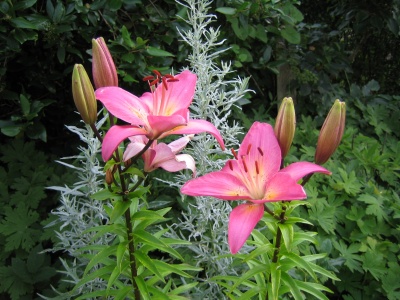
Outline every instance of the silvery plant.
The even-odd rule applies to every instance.
[[[242,79],[238,77],[232,80],[224,79],[232,72],[230,62],[224,62],[217,66],[215,61],[224,50],[218,50],[225,43],[219,39],[219,30],[212,27],[212,23],[216,16],[209,13],[210,6],[213,1],[202,1],[190,0],[185,3],[177,2],[188,8],[188,17],[186,21],[190,28],[189,30],[180,32],[183,41],[191,47],[192,51],[188,58],[190,68],[198,77],[195,96],[191,107],[193,118],[209,119],[218,129],[224,138],[227,149],[223,155],[216,145],[216,141],[208,135],[197,136],[191,148],[187,150],[196,159],[197,175],[199,176],[222,168],[228,158],[232,156],[229,149],[238,149],[241,129],[238,123],[229,124],[228,119],[231,115],[233,106],[240,108],[239,104],[248,91],[248,78]],[[217,285],[208,279],[216,275],[237,275],[236,271],[231,265],[232,257],[221,258],[222,255],[229,253],[229,249],[226,238],[228,219],[231,208],[229,203],[210,197],[196,197],[194,204],[189,205],[187,211],[182,212],[181,222],[173,225],[171,234],[180,237],[187,237],[192,243],[189,247],[195,257],[197,264],[203,268],[206,278],[197,278],[201,282],[191,294],[197,298],[222,299],[224,296]],[[168,183],[180,187],[191,178],[189,173],[177,175],[174,182]]]
[[[226,77],[232,72],[230,62],[215,63],[217,59],[224,50],[219,50],[224,42],[219,39],[219,30],[211,26],[216,17],[209,12],[212,1],[190,0],[179,4],[188,8],[188,15],[185,21],[190,29],[180,32],[182,40],[190,46],[192,50],[188,58],[189,68],[197,77],[196,93],[191,106],[192,116],[197,119],[209,119],[223,136],[227,150],[223,152],[217,145],[217,141],[208,135],[197,135],[186,152],[196,158],[196,168],[198,176],[220,169],[231,156],[230,149],[238,149],[241,127],[236,123],[227,124],[234,106],[240,107],[240,102],[249,91],[247,87],[248,79],[235,78],[227,80]],[[69,262],[62,259],[64,280],[74,285],[81,280],[88,261],[82,253],[82,248],[89,244],[94,245],[103,245],[110,244],[114,237],[112,234],[98,237],[88,229],[107,223],[108,219],[104,209],[104,202],[91,199],[90,196],[100,190],[104,184],[104,175],[102,163],[98,159],[101,148],[101,143],[90,126],[81,127],[67,126],[69,130],[78,135],[85,146],[79,147],[79,155],[63,158],[60,163],[77,171],[77,181],[73,186],[49,187],[60,192],[60,206],[52,213],[58,218],[49,225],[56,228],[59,241],[50,251],[66,251],[73,259]],[[195,279],[201,282],[187,294],[196,298],[221,299],[225,298],[217,285],[208,279],[216,275],[237,275],[238,271],[231,266],[232,258],[220,256],[230,253],[226,238],[228,219],[231,208],[229,203],[209,197],[196,197],[194,203],[188,205],[187,211],[182,212],[179,223],[172,224],[167,234],[171,237],[187,239],[192,243],[188,247],[192,252],[197,265],[203,268],[202,276]],[[107,283],[98,278],[88,281],[71,294],[59,294],[58,299],[68,299],[106,287]],[[187,173],[180,173],[169,185],[179,188],[192,176]],[[95,123],[98,130],[105,121],[107,116]],[[246,252],[246,245],[242,251]]]

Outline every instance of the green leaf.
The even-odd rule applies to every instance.
[[[293,296],[295,300],[302,300],[304,299],[302,294],[300,291],[300,290],[296,284],[296,283],[292,277],[288,274],[286,272],[282,272],[281,274],[281,278],[285,285],[289,287],[290,291],[290,292]]]
[[[308,262],[298,255],[294,253],[285,253],[283,257],[288,259],[292,261],[298,268],[302,268],[303,269],[315,280],[317,280],[317,278],[314,272],[311,267],[309,262]]]
[[[164,277],[161,274],[151,258],[146,254],[141,251],[141,249],[135,251],[134,255],[138,262],[140,262],[146,269],[150,271],[161,281],[165,283]]]
[[[271,283],[268,287],[268,291],[271,293],[272,299],[278,299],[279,293],[280,284],[281,278],[281,270],[279,270],[279,265],[276,263],[271,263],[271,268],[270,279]]]
[[[286,25],[280,32],[281,36],[289,42],[289,43],[294,44],[299,44],[301,41],[301,36],[299,32],[292,26],[290,25]]]
[[[135,230],[133,234],[134,237],[136,242],[142,242],[147,245],[149,245],[155,248],[170,254],[179,259],[183,261],[183,257],[174,249],[167,245],[160,239],[159,239],[153,235],[143,230]]]
[[[57,52],[57,56],[58,60],[61,64],[63,64],[65,60],[66,51],[65,50],[65,46],[64,48],[61,44],[58,48]]]
[[[163,50],[150,46],[148,46],[146,50],[148,54],[152,56],[163,57],[174,56],[173,54],[167,51]]]
[[[111,191],[107,189],[103,189],[91,195],[90,198],[91,198],[95,200],[102,201],[110,199],[113,200],[122,201],[122,196],[118,195]]]
[[[110,265],[98,269],[95,271],[89,274],[87,274],[75,285],[73,290],[76,290],[81,286],[95,279],[102,278],[104,278],[104,276],[111,273],[115,267],[116,266]],[[88,296],[86,295],[81,295],[83,296],[76,298],[79,299],[88,299],[84,296]]]
[[[365,211],[366,215],[373,215],[377,217],[378,222],[382,222],[384,219],[388,220],[388,216],[384,210],[383,211],[384,206],[382,201],[381,201],[369,194],[364,194],[359,196],[357,200],[364,202],[365,203],[369,205]]]
[[[112,255],[115,255],[116,251],[117,251],[118,245],[108,246],[104,245],[102,250],[95,255],[94,256],[87,265],[84,272],[85,275],[84,278],[90,269],[91,270],[95,265],[99,264],[105,259]],[[115,264],[110,266],[112,267],[112,268],[110,272],[111,273],[115,266]]]
[[[225,15],[232,15],[236,14],[237,10],[235,8],[229,7],[218,7],[216,10],[216,11],[221,13]]]
[[[134,278],[139,289],[140,290],[140,294],[143,298],[143,300],[151,300],[151,298],[146,284],[142,277],[138,276]]]
[[[363,259],[363,266],[362,264],[363,269],[371,273],[374,278],[378,281],[382,280],[387,273],[386,263],[384,259],[382,254],[376,251],[374,251],[368,250],[364,256]]]
[[[10,23],[15,27],[17,28],[34,29],[38,29],[36,25],[33,23],[27,20],[22,17],[18,17],[16,18],[10,19]]]
[[[0,234],[6,235],[5,246],[5,250],[10,251],[15,250],[21,247],[23,249],[29,252],[34,245],[37,238],[40,233],[40,230],[34,229],[33,225],[37,222],[39,218],[39,214],[37,212],[29,210],[27,206],[22,202],[14,209],[8,207],[4,208],[4,213],[5,217],[0,224]]]
[[[268,39],[265,28],[263,25],[259,24],[257,24],[256,29],[256,38],[263,42],[263,43],[267,43],[268,41]],[[270,49],[272,48],[268,48],[266,49]],[[267,61],[270,59],[265,60]]]
[[[14,9],[15,11],[19,10],[23,10],[31,7],[38,1],[36,0],[26,0],[22,1],[19,1],[14,4]]]
[[[343,240],[339,240],[339,242],[335,241],[333,241],[334,247],[341,253],[342,257],[346,260],[345,264],[349,269],[352,273],[355,270],[362,273],[363,271],[361,267],[360,261],[362,261],[362,257],[358,254],[360,247],[360,243],[353,243],[348,246],[350,247],[347,247],[347,246]]]
[[[290,251],[292,242],[293,242],[294,233],[293,226],[292,224],[280,223],[278,225],[279,229],[280,228],[285,245],[286,249],[289,251]]]
[[[296,284],[299,289],[312,295],[318,299],[325,300],[329,300],[321,291],[333,292],[331,290],[325,287],[320,284],[308,282],[304,282],[297,280],[295,280]]]
[[[131,38],[130,33],[125,26],[122,26],[121,30],[121,34],[124,42],[129,48],[133,48],[135,47],[135,43],[133,42]]]
[[[110,218],[110,222],[113,223],[117,221],[129,208],[131,204],[131,200],[128,200],[124,201],[116,201],[111,213]]]

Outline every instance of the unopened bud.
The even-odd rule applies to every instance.
[[[89,78],[83,66],[79,64],[75,64],[73,71],[72,78],[72,88],[73,98],[76,106],[82,118],[86,124],[94,124],[97,119],[97,104],[95,96],[93,87]]]
[[[106,180],[107,185],[111,185],[113,182],[113,172],[111,168],[109,169],[107,169],[105,177],[105,182]]]
[[[286,156],[291,146],[294,136],[296,124],[295,110],[293,101],[291,97],[288,97],[283,99],[279,109],[274,130],[276,136],[281,149],[282,159]]]
[[[344,132],[345,124],[345,117],[346,112],[345,103],[338,100],[336,100],[324,122],[319,135],[315,156],[315,162],[320,165],[325,163],[331,156],[335,151],[339,145],[341,141]]]
[[[101,87],[112,86],[118,86],[118,80],[116,68],[114,62],[107,46],[103,38],[101,37],[96,39],[92,39],[92,70],[94,82],[96,89]]]

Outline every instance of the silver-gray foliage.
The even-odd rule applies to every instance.
[[[188,58],[190,65],[190,70],[198,76],[195,96],[191,108],[193,118],[206,119],[213,123],[223,136],[227,150],[222,151],[213,137],[205,134],[196,136],[187,152],[195,158],[197,170],[199,176],[222,168],[227,159],[231,157],[229,149],[239,147],[239,137],[242,129],[236,122],[227,122],[235,105],[239,108],[238,103],[248,91],[248,78],[244,79],[238,78],[227,80],[226,76],[232,72],[230,64],[222,62],[219,66],[215,61],[224,50],[219,50],[225,41],[219,41],[219,30],[212,27],[211,24],[216,17],[208,13],[212,1],[204,0],[189,0],[184,3],[176,1],[189,9],[186,21],[191,30],[180,32],[181,37],[191,47],[192,51]],[[205,279],[191,295],[199,299],[223,299],[224,296],[217,285],[207,279],[216,275],[236,275],[237,270],[232,268],[232,258],[220,258],[221,255],[230,253],[227,241],[227,227],[231,206],[227,201],[222,201],[209,197],[196,197],[194,204],[188,206],[188,210],[182,213],[181,222],[173,225],[172,235],[176,237],[186,237],[193,243],[189,248],[194,252],[196,264],[203,267],[206,278],[197,278],[200,280]],[[181,187],[187,180],[192,179],[188,173],[177,175],[175,183],[169,183]]]
[[[109,235],[105,235],[94,238],[95,232],[84,232],[87,230],[106,223],[108,219],[103,207],[104,203],[91,199],[90,196],[102,188],[104,177],[103,167],[97,158],[101,148],[101,143],[94,134],[90,126],[86,125],[83,129],[73,126],[66,126],[70,131],[78,135],[84,146],[78,147],[79,155],[63,158],[59,163],[76,171],[77,181],[71,186],[53,186],[47,188],[60,191],[60,206],[52,212],[58,218],[46,226],[55,228],[59,241],[53,248],[46,251],[64,251],[70,255],[73,261],[61,260],[64,270],[60,271],[64,276],[64,281],[68,282],[74,285],[81,280],[88,261],[82,254],[82,248],[89,245],[108,245],[115,236]],[[54,299],[71,299],[79,295],[106,288],[107,283],[100,279],[95,279],[83,285],[73,293],[57,293],[60,295]],[[99,129],[106,119],[105,117],[97,123]],[[64,162],[69,160],[71,163]]]

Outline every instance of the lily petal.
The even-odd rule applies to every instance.
[[[147,116],[149,113],[149,109],[144,102],[134,95],[118,87],[103,87],[95,91],[96,98],[103,103],[103,104],[111,114],[128,123],[136,125],[146,125]]]
[[[176,160],[180,162],[185,162],[186,166],[185,169],[190,169],[193,173],[193,177],[197,176],[196,175],[196,172],[195,161],[191,155],[187,154],[178,154],[180,155],[176,155]]]
[[[195,136],[193,135],[189,135],[182,137],[168,144],[168,146],[172,151],[172,152],[176,154],[183,150],[186,146],[192,139]]]
[[[121,126],[115,125],[108,130],[103,140],[102,147],[102,156],[104,161],[109,160],[113,153],[121,142],[125,139],[131,136],[138,135],[146,135],[147,131],[141,128],[136,127],[128,125]]]
[[[267,182],[273,175],[279,171],[281,162],[281,150],[272,126],[266,123],[254,122],[245,137],[240,147],[238,155],[240,161],[245,158],[247,167],[250,174],[262,173],[263,177],[263,181]],[[256,170],[256,161],[257,163],[257,168],[260,170]]]
[[[265,196],[263,202],[270,202],[284,200],[294,200],[305,199],[307,196],[303,188],[300,184],[297,184],[297,181],[291,177],[289,173],[283,173],[279,172],[273,176],[267,184]],[[252,201],[258,203],[262,201]]]
[[[225,148],[224,142],[222,137],[216,127],[208,121],[199,119],[190,119],[187,125],[181,126],[179,126],[168,132],[164,133],[161,137],[164,137],[168,135],[175,134],[195,134],[205,132],[212,134],[217,140],[222,150],[226,149]]]
[[[130,137],[131,143],[128,144],[124,152],[123,156],[123,160],[125,161],[133,157],[139,153],[145,146],[146,144],[142,141],[144,140],[135,140],[131,138]],[[156,141],[152,142],[155,143]]]
[[[176,127],[186,124],[186,119],[180,115],[176,115],[168,116],[159,116],[149,115],[147,118],[149,124],[151,128],[151,136],[148,137],[152,139],[157,139],[162,133],[170,131]]]
[[[230,215],[228,229],[228,241],[232,255],[238,252],[244,244],[252,231],[263,216],[264,212],[264,204],[241,204],[233,209]]]
[[[157,102],[161,102],[165,101],[164,113],[170,114],[174,114],[180,110],[186,108],[188,108],[192,101],[194,96],[197,78],[195,74],[187,70],[186,70],[174,77],[179,81],[167,82],[167,90],[164,86],[164,83],[159,84],[154,92],[154,96]]]
[[[198,178],[190,180],[184,184],[180,191],[184,194],[194,196],[210,196],[218,198],[224,200],[245,200],[250,199],[250,194],[245,185],[237,178],[231,174],[224,172],[218,171],[216,172],[212,172]]]
[[[286,167],[281,170],[280,172],[284,172],[288,173],[297,181],[305,176],[316,172],[325,174],[329,175],[333,174],[330,171],[320,166],[310,162],[295,162],[297,163],[293,163]]]

